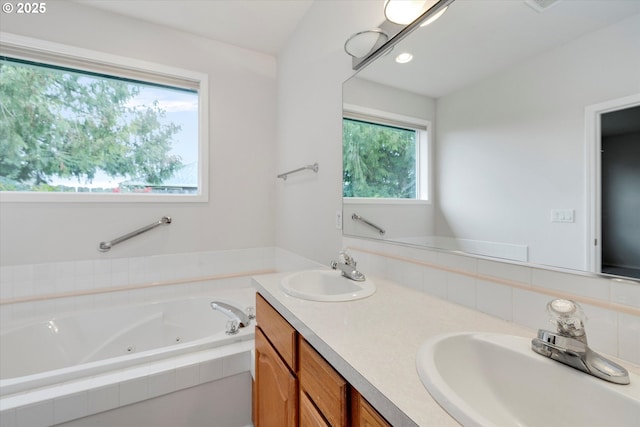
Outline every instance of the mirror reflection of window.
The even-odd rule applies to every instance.
[[[343,198],[428,200],[427,135],[425,126],[391,122],[380,118],[357,115],[343,117]]]

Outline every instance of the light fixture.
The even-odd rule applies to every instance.
[[[400,54],[395,58],[395,60],[396,62],[402,64],[408,63],[409,62],[413,59],[413,55],[411,53],[405,52]]]
[[[386,0],[384,6],[384,12],[386,19],[394,23],[404,25],[408,25],[425,12],[437,2],[437,0]]]
[[[374,49],[374,47],[380,46],[388,40],[388,35],[382,29],[373,29],[356,33],[353,35],[345,42],[344,49],[350,56],[357,58],[363,58]]]
[[[449,6],[446,6],[431,16],[426,20],[422,23],[421,22],[420,27],[424,27],[432,23],[442,16],[447,10]]]

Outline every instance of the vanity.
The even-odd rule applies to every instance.
[[[258,293],[256,297],[256,310],[260,323],[256,330],[256,379],[254,389],[254,407],[253,418],[256,426],[275,426],[290,427],[299,425],[308,426],[355,426],[388,427],[389,425],[377,412],[311,345],[303,336]]]
[[[254,389],[254,422],[257,427],[269,425],[348,425],[393,426],[460,425],[431,396],[421,381],[416,368],[416,356],[424,342],[437,335],[462,332],[485,332],[511,335],[529,340],[537,335],[535,331],[443,300],[374,276],[377,289],[373,295],[357,300],[341,302],[319,302],[293,297],[284,292],[282,282],[290,272],[254,277],[257,294],[256,365],[256,381]],[[270,408],[267,415],[279,414],[281,420],[271,424],[261,418],[266,416],[260,405]],[[640,374],[640,367],[624,364],[635,375]],[[585,375],[588,381],[600,381]]]

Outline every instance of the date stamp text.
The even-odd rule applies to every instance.
[[[13,3],[7,2],[2,4],[2,12],[6,14],[13,14],[11,13],[20,14],[45,14],[47,10],[47,2],[21,2]]]

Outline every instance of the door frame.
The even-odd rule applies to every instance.
[[[602,199],[601,176],[602,172],[601,157],[602,144],[601,131],[601,118],[602,114],[634,107],[640,105],[640,93],[588,106],[585,109],[585,129],[586,147],[585,152],[586,158],[585,179],[586,225],[587,229],[585,242],[586,252],[586,264],[587,270],[596,273],[601,273],[602,255],[602,241],[601,218]]]

